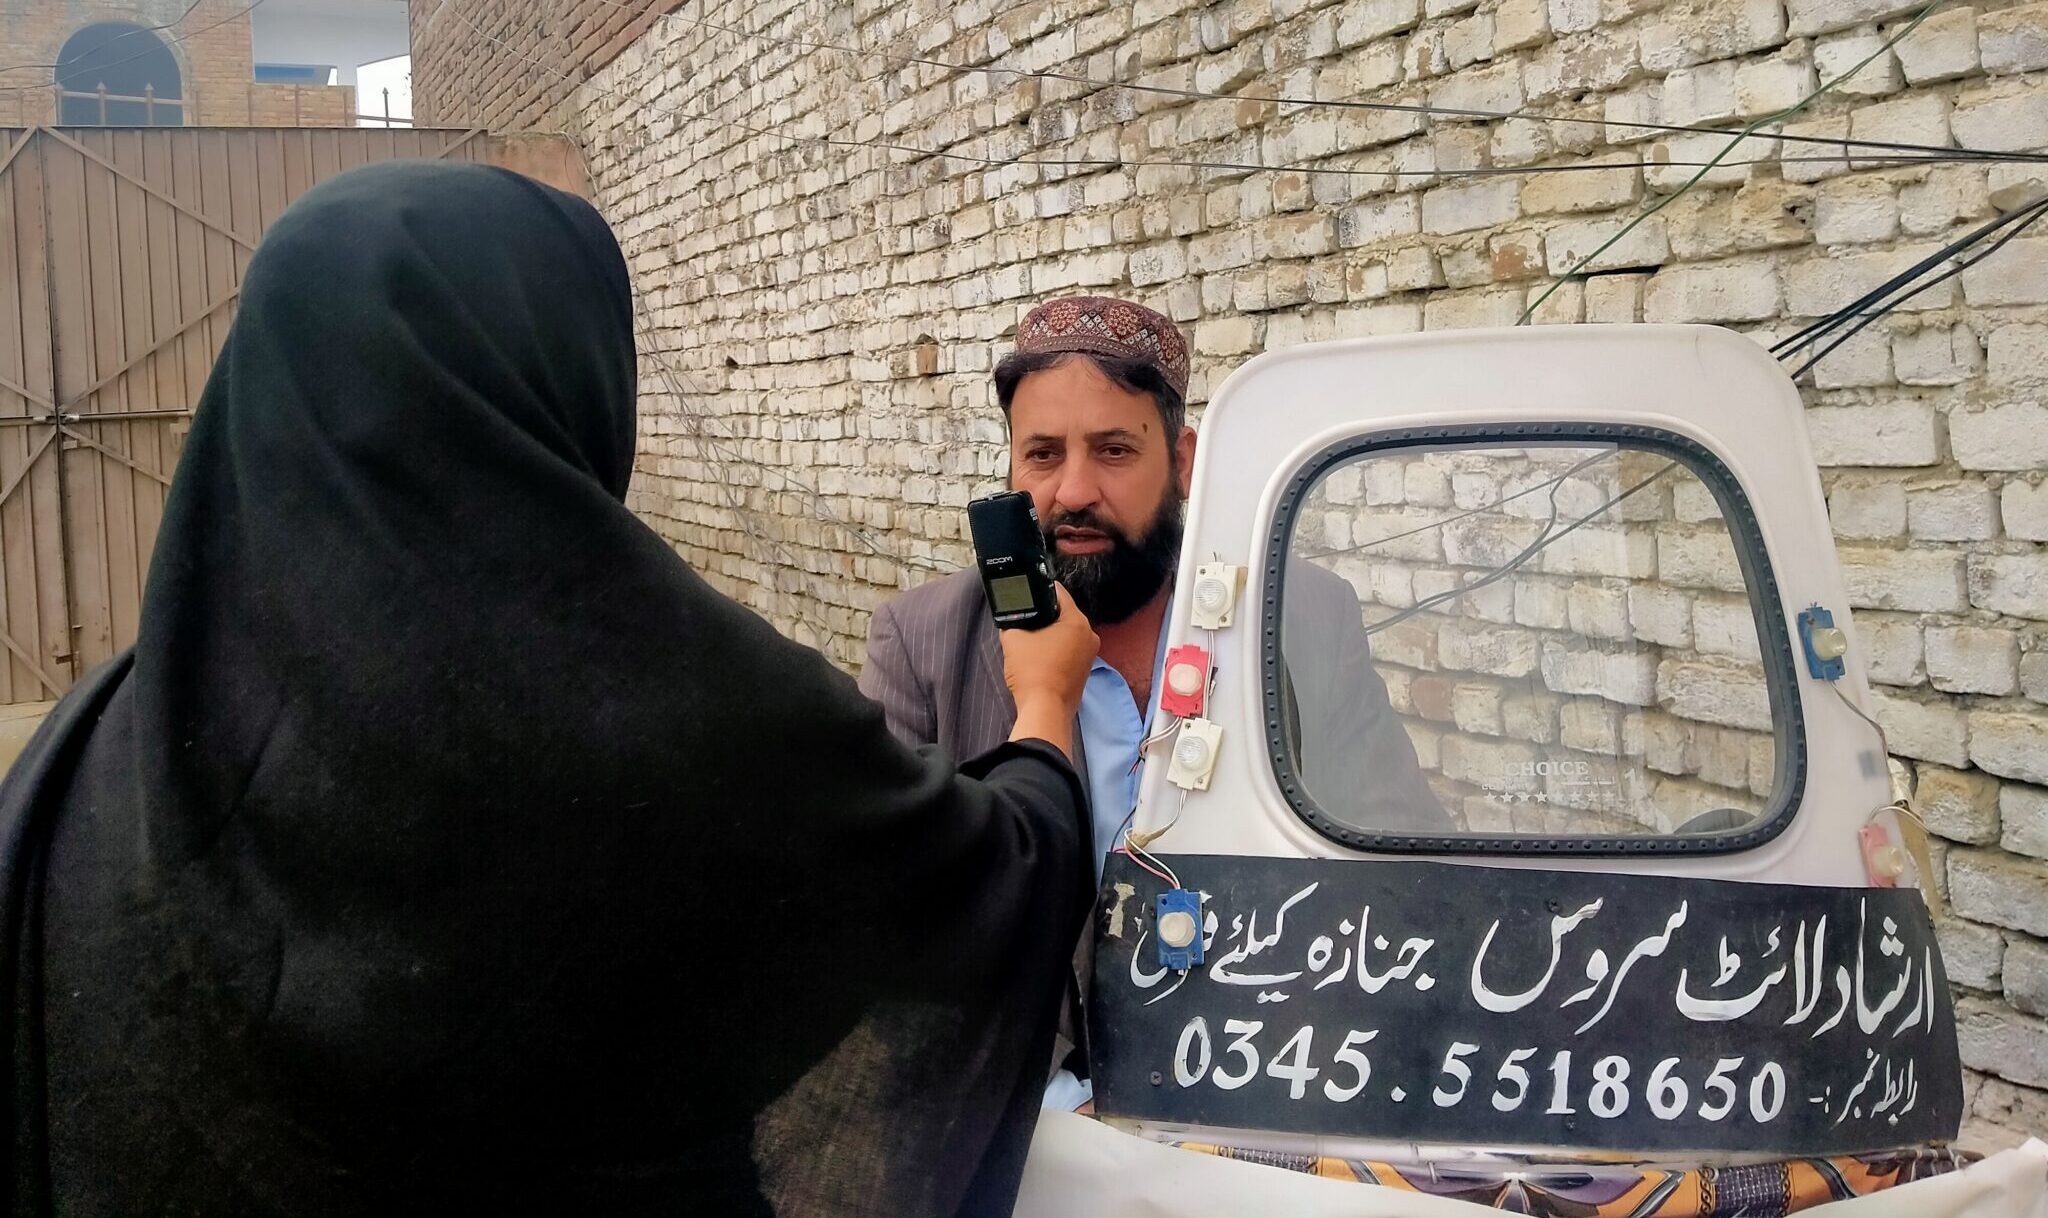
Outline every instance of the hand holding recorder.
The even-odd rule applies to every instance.
[[[1053,580],[1038,519],[1029,495],[1010,491],[969,504],[969,521],[979,566],[1004,655],[1004,679],[1019,712],[1011,739],[1044,739],[1072,758],[1073,722],[1099,642],[1090,625],[1065,589]]]

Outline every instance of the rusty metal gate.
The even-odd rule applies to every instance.
[[[46,701],[136,639],[146,570],[182,438],[232,318],[247,261],[261,235],[291,201],[320,181],[359,164],[395,158],[485,159],[481,132],[377,129],[0,128],[0,542],[0,704]]]

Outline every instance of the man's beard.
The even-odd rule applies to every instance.
[[[1144,534],[1134,543],[1124,531],[1087,509],[1056,514],[1043,523],[1045,542],[1053,574],[1068,590],[1078,607],[1093,625],[1114,625],[1129,619],[1156,596],[1174,571],[1183,535],[1183,502],[1176,490],[1170,488]],[[1098,554],[1070,555],[1059,552],[1055,531],[1061,526],[1092,529],[1108,539],[1112,548]]]

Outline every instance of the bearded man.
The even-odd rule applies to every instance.
[[[1169,318],[1135,303],[1106,297],[1072,297],[1040,304],[1019,324],[1015,350],[997,365],[993,379],[1011,438],[1010,487],[1032,495],[1054,572],[1101,640],[1079,710],[1076,761],[1089,786],[1097,874],[1137,796],[1139,754],[1154,708],[1197,440],[1184,419],[1189,360],[1187,340]],[[1367,654],[1358,598],[1343,579],[1299,563],[1290,569],[1289,653],[1301,639],[1321,680],[1297,682],[1302,759],[1320,758],[1322,773],[1344,772],[1344,782],[1324,787],[1356,793],[1357,809],[1388,829],[1445,831],[1450,825],[1428,788]],[[885,708],[891,731],[909,744],[938,744],[957,758],[974,757],[1007,739],[1016,711],[1003,682],[998,639],[978,573],[970,569],[926,584],[883,605],[873,617],[860,688]],[[1075,1108],[1089,1100],[1079,1003],[1086,975],[1086,943],[1082,944],[1045,1106]]]

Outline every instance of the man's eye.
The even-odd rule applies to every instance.
[[[1108,459],[1122,459],[1134,455],[1134,450],[1126,446],[1118,445],[1111,445],[1101,449],[1101,455]]]
[[[1026,460],[1032,462],[1043,462],[1056,459],[1057,454],[1054,450],[1046,449],[1033,449],[1026,452]]]

